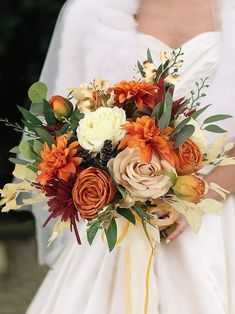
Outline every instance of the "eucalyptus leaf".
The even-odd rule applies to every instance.
[[[70,124],[66,122],[60,130],[55,133],[57,134],[55,135],[60,136],[66,133],[68,130],[70,126]]]
[[[99,225],[98,224],[94,224],[96,225],[92,225],[88,230],[87,228],[87,237],[88,243],[91,245],[92,244],[95,237],[99,229]]]
[[[171,120],[172,110],[172,96],[170,92],[167,92],[165,96],[165,99],[163,107],[163,112],[162,116],[158,119],[158,125],[161,130],[163,130],[167,127],[168,127]]]
[[[173,131],[171,134],[171,137],[177,134],[184,126],[188,124],[188,123],[191,119],[191,117],[188,117],[186,118],[180,122],[177,126]]]
[[[34,140],[33,147],[34,152],[39,156],[40,156],[40,152],[41,152],[43,148],[43,144],[38,140]]]
[[[153,61],[151,53],[149,47],[147,50],[147,60],[151,63],[153,63]]]
[[[30,164],[28,163],[30,162],[16,158],[9,158],[9,161],[15,164],[26,165]]]
[[[70,121],[69,119],[71,127],[73,130],[77,129],[77,128],[79,124],[80,120],[84,118],[84,114],[77,109],[73,111],[70,117]]]
[[[146,76],[145,70],[144,72],[144,67],[142,65],[138,60],[137,62],[137,66],[139,71],[143,78],[144,77]]]
[[[55,141],[52,135],[47,131],[43,128],[38,127],[35,129],[37,133],[40,137],[40,139],[43,143],[48,142],[46,143],[50,146],[53,144],[55,144]]]
[[[19,154],[20,153],[19,148],[19,146],[16,146],[12,148],[12,150],[11,148],[9,152],[12,153]]]
[[[44,99],[46,99],[47,95],[48,88],[47,88],[46,84],[45,84],[41,82],[36,82],[30,87],[28,91],[28,95],[30,99],[33,103],[39,103]]]
[[[131,210],[128,208],[121,208],[117,210],[118,213],[129,221],[133,224],[135,225],[136,223],[135,217]]]
[[[35,160],[37,157],[33,151],[32,143],[29,141],[21,141],[19,145],[19,149],[20,153],[21,154],[26,158],[31,160]]]
[[[211,124],[211,125],[206,126],[204,129],[204,130],[215,133],[224,133],[228,132],[224,129],[216,125]]]
[[[40,119],[39,119],[33,114],[26,109],[20,106],[17,106],[19,110],[23,116],[26,121],[31,123],[32,124],[34,125],[32,126],[40,126],[42,123]]]
[[[198,117],[200,115],[210,107],[212,105],[206,105],[206,106],[198,110],[191,115],[192,118],[196,120]]]
[[[214,115],[209,117],[206,119],[205,119],[203,123],[206,124],[215,122],[223,120],[230,118],[232,118],[232,116],[231,115],[223,114],[217,114],[219,115]]]
[[[136,205],[133,206],[134,209],[141,218],[145,218],[150,219],[153,217],[150,215],[144,210]]]
[[[44,116],[46,121],[49,126],[53,126],[55,125],[57,121],[55,117],[54,113],[50,104],[47,100],[44,99],[43,102],[43,108]]]
[[[112,218],[111,222],[107,230],[105,228],[105,232],[108,244],[109,250],[111,252],[115,246],[117,241],[117,226],[116,222],[114,218]]]
[[[192,125],[185,125],[177,134],[174,138],[174,143],[175,141],[174,148],[175,149],[182,145],[188,138],[192,136],[195,130],[195,127]]]
[[[36,116],[42,116],[43,114],[43,99],[41,102],[37,103],[32,103],[30,107],[30,112]]]

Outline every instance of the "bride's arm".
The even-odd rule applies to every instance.
[[[230,165],[232,166],[223,166],[214,168],[208,175],[204,178],[207,183],[213,182],[217,184],[232,194],[235,194],[235,165]],[[180,235],[185,230],[187,226],[187,222],[184,216],[180,215],[178,215],[176,223],[177,223],[177,226],[175,230],[167,237],[166,241],[167,245],[169,243]],[[205,198],[212,198],[218,201],[222,201],[222,197],[217,193],[211,190],[206,194]],[[231,150],[229,155],[232,157],[235,157],[235,149]]]

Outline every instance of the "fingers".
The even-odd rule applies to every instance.
[[[177,226],[175,230],[168,236],[166,240],[166,244],[168,244],[172,241],[176,239],[179,235],[183,233],[187,226],[187,222],[185,218],[184,217],[180,217],[177,221]]]

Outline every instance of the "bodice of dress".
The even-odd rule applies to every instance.
[[[179,71],[182,80],[176,85],[175,94],[174,98],[179,98],[183,96],[189,97],[191,90],[195,90],[195,83],[209,75],[209,82],[213,79],[219,60],[221,38],[220,40],[221,33],[216,31],[214,32],[208,32],[202,33],[194,37],[183,44],[181,48],[183,55],[179,58],[184,61],[182,66]],[[173,49],[158,39],[152,36],[141,33],[137,33],[137,51],[138,59],[143,59],[146,55],[147,48],[149,48],[153,57],[156,66],[159,62],[159,55],[162,50],[166,51],[169,56]]]

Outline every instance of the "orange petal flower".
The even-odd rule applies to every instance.
[[[122,149],[126,147],[133,148],[140,147],[140,157],[143,162],[150,163],[154,151],[159,154],[172,165],[174,165],[173,146],[173,142],[169,141],[169,136],[171,132],[171,128],[167,128],[162,131],[156,126],[154,117],[144,116],[140,118],[137,118],[135,122],[132,122],[124,125],[123,128],[127,133],[127,134],[121,141],[118,148]]]
[[[202,168],[203,155],[198,145],[191,140],[188,139],[174,152],[175,166],[178,175],[184,175],[191,174],[198,171]]]
[[[50,149],[47,143],[44,143],[44,147],[41,153],[41,155],[43,162],[37,165],[42,172],[37,178],[37,181],[42,185],[44,185],[50,180],[56,176],[61,179],[67,182],[70,175],[76,173],[76,167],[82,162],[82,158],[76,157],[77,149],[79,145],[78,141],[73,142],[68,147],[68,142],[66,136],[61,136],[56,138],[56,146],[54,143]]]
[[[113,182],[106,172],[98,168],[94,167],[89,167],[81,172],[77,177],[76,181],[73,187],[72,194],[74,204],[80,213],[81,217],[89,219],[94,217],[97,214],[98,210],[111,203],[115,196],[116,192],[116,188]]]
[[[128,82],[124,81],[122,81],[118,83],[110,90],[114,91],[114,96],[115,94],[114,100],[116,105],[120,108],[122,108],[127,100],[133,100],[135,104],[138,109],[142,110],[145,108],[152,110],[156,105],[156,101],[158,88],[157,86],[150,82],[140,82],[132,81]]]

